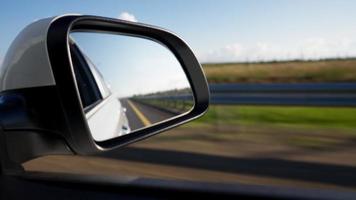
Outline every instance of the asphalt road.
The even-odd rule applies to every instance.
[[[172,113],[166,112],[163,110],[158,109],[154,107],[139,103],[139,102],[134,101],[126,99],[120,99],[121,104],[127,109],[126,113],[129,123],[129,125],[132,131],[162,121],[170,118],[175,116]]]

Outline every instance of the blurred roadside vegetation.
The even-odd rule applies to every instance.
[[[229,143],[229,141],[241,138],[240,134],[246,134],[250,141],[259,141],[258,137],[262,135],[268,136],[271,144],[275,142],[272,138],[278,138],[279,142],[287,145],[310,150],[331,150],[336,146],[352,141],[356,141],[356,108],[350,107],[338,107],[284,106],[230,105],[210,105],[208,112],[202,117],[187,124],[181,127],[181,131],[186,133],[178,139],[202,141],[207,138],[211,142],[224,142]],[[169,136],[167,139],[174,141],[178,138]],[[204,134],[197,137],[197,132],[203,132]]]
[[[185,125],[181,127],[182,132],[193,133],[185,136],[188,141],[190,136],[199,140],[210,137],[209,141],[224,142],[228,143],[236,139],[241,139],[241,134],[246,139],[253,143],[261,141],[261,138],[265,138],[271,145],[282,144],[291,147],[307,150],[315,150],[332,151],[341,147],[348,143],[356,141],[356,108],[338,107],[312,107],[290,106],[252,106],[230,105],[211,105],[208,112],[201,118]],[[200,136],[205,135],[204,137],[194,137],[194,133],[201,132]],[[171,137],[172,140],[176,139]]]
[[[291,127],[295,126],[307,128],[337,128],[347,130],[352,129],[356,129],[356,108],[320,107],[312,107],[290,106],[247,106],[225,105],[211,105],[208,112],[201,118],[189,124],[192,126],[196,126],[206,124],[235,125],[241,124],[250,125],[267,124],[273,126]]]
[[[356,58],[349,58],[347,59],[330,59],[314,61],[303,61],[299,60],[289,61],[254,62],[248,63],[218,63],[202,64],[204,70],[207,76],[209,83],[297,83],[302,82],[306,83],[331,82],[356,82]]]

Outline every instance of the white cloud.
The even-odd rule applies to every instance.
[[[201,62],[232,62],[237,61],[241,62],[250,61],[261,61],[278,60],[301,59],[316,59],[340,57],[347,57],[356,56],[356,39],[342,38],[334,40],[328,40],[324,38],[308,38],[308,39],[297,41],[293,44],[275,44],[263,42],[248,45],[240,43],[238,43],[227,45],[219,49],[212,50],[204,53],[198,54],[198,56]]]
[[[118,18],[124,20],[133,22],[137,22],[137,20],[135,16],[134,15],[127,12],[122,12],[119,16]]]
[[[0,68],[2,66],[3,60],[3,58],[0,54]]]
[[[303,57],[309,59],[315,59],[331,57],[344,57],[355,56],[356,54],[356,40],[354,40],[346,38],[341,38],[337,40],[327,40],[323,38],[312,38],[305,40],[301,45],[301,50],[303,54]]]

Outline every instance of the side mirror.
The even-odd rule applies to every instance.
[[[68,15],[40,20],[31,24],[23,30],[15,40],[8,51],[0,75],[1,96],[0,101],[0,125],[9,145],[7,151],[11,153],[18,147],[26,143],[22,154],[14,153],[15,160],[22,161],[39,156],[70,151],[79,154],[90,154],[113,149],[154,135],[160,132],[182,124],[201,116],[208,109],[209,97],[207,82],[200,65],[193,53],[184,41],[172,33],[157,27],[115,19],[93,16]],[[26,148],[36,149],[28,152]],[[9,131],[18,132],[10,135]]]
[[[98,144],[111,139],[128,135],[188,113],[194,106],[194,98],[191,85],[181,65],[174,55],[165,46],[152,40],[140,37],[101,32],[93,32],[86,30],[75,30],[70,33],[69,46],[73,68],[81,102],[91,135]]]

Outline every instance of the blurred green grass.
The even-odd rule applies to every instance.
[[[352,108],[344,107],[340,108],[336,107],[312,107],[290,106],[247,106],[225,105],[212,105],[207,113],[201,118],[191,123],[190,126],[209,124],[232,125],[244,124],[247,125],[260,125],[258,124],[274,126],[294,126],[310,128],[331,128],[352,129],[356,129],[356,108]]]
[[[337,59],[331,60],[309,61],[291,61],[271,62],[249,63],[227,63],[203,64],[203,68],[209,82],[212,83],[275,83],[290,83],[307,82],[311,83],[324,82],[356,82],[356,59],[349,59]]]
[[[212,105],[207,113],[201,118],[183,126],[183,130],[192,134],[185,134],[186,139],[194,136],[198,131],[205,134],[199,134],[198,139],[207,138],[211,141],[228,143],[232,141],[239,141],[239,140],[255,142],[263,140],[265,143],[267,140],[270,145],[285,145],[286,147],[296,147],[308,150],[328,150],[337,149],[350,143],[354,144],[356,140],[356,108],[340,107],[312,107],[290,106],[248,106],[226,105]]]

